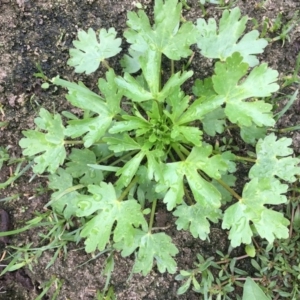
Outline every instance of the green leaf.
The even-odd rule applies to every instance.
[[[88,166],[90,164],[96,164],[96,158],[95,154],[91,151],[87,149],[72,149],[72,151],[68,158],[70,161],[65,165],[67,166],[66,171],[68,173],[74,178],[80,178],[80,183],[87,185],[90,184],[99,184],[103,179],[103,175],[102,171]]]
[[[293,154],[293,150],[289,147],[292,143],[292,139],[284,137],[276,141],[276,137],[274,133],[272,133],[262,140],[261,138],[256,145],[256,149],[257,157],[256,164],[252,167],[249,173],[249,178],[261,178],[268,177],[277,176],[282,179],[289,182],[294,182],[296,179],[296,175],[300,175],[300,169],[298,166],[300,162],[300,159],[289,156]]]
[[[242,138],[245,142],[249,144],[254,145],[257,143],[257,140],[265,137],[267,132],[267,128],[265,127],[258,127],[254,124],[252,122],[251,126],[245,127],[246,126],[241,126],[241,129],[240,134]]]
[[[205,78],[203,81],[197,78],[192,89],[195,96],[200,97],[206,96],[207,97],[211,96],[216,95],[216,93],[213,87],[212,79],[210,76],[209,78]]]
[[[202,120],[208,113],[213,111],[221,106],[224,102],[224,96],[214,95],[215,96],[206,97],[204,96],[194,101],[189,107],[186,111],[187,112],[183,113],[178,122],[179,125],[191,122],[195,120]]]
[[[175,125],[176,123],[179,118],[187,108],[188,108],[189,104],[190,97],[185,95],[183,91],[181,91],[180,87],[176,87],[178,88],[173,89],[173,93],[172,93],[166,98],[166,102],[172,107],[172,113],[166,110],[164,112],[172,121]]]
[[[124,165],[121,169],[117,171],[116,175],[121,175],[119,179],[117,180],[116,185],[119,186],[124,187],[128,186],[135,175],[140,165],[143,158],[144,158],[145,154],[145,153],[141,151],[137,154]]]
[[[256,255],[256,250],[253,244],[249,244],[251,245],[246,245],[245,250],[246,254],[251,257],[255,257]]]
[[[53,84],[58,85],[64,87],[68,89],[69,93],[66,97],[69,102],[73,105],[87,111],[91,111],[90,110],[99,114],[109,114],[109,110],[107,105],[102,97],[97,94],[93,92],[88,88],[80,81],[78,84],[61,79],[58,76],[52,79]]]
[[[263,237],[267,239],[269,243],[273,243],[275,237],[280,238],[288,238],[288,231],[287,226],[289,222],[281,213],[271,210],[264,206],[266,204],[273,204],[277,205],[287,202],[286,196],[282,195],[287,192],[288,186],[280,183],[280,181],[272,177],[266,178],[258,178],[256,177],[246,184],[243,191],[243,196],[238,202],[231,206],[225,211],[222,226],[222,228],[227,229],[231,228],[230,231],[229,238],[233,247],[239,246],[241,243],[250,244],[253,233],[249,223],[251,221],[259,234]]]
[[[201,170],[203,171],[212,178],[219,179],[221,178],[221,173],[227,170],[229,166],[229,161],[221,156],[222,155],[215,155],[211,156],[212,154],[212,146],[207,144],[200,147],[193,147],[192,151],[186,161],[190,163],[189,167],[193,168],[192,165],[194,164],[196,168]]]
[[[178,295],[181,295],[185,293],[189,288],[191,284],[192,278],[192,276],[190,276],[180,287],[177,292]]]
[[[140,102],[152,99],[154,98],[151,92],[150,92],[143,87],[138,80],[137,80],[129,74],[125,72],[124,77],[122,77],[118,76],[115,80],[118,86],[123,89],[124,95],[128,98],[135,102]]]
[[[217,133],[222,134],[224,130],[225,120],[225,116],[224,109],[221,107],[218,108],[206,114],[202,120],[203,128],[203,129],[207,134],[211,136],[215,136],[216,134]]]
[[[163,175],[162,171],[164,167],[164,166],[161,162],[161,158],[163,155],[164,154],[160,151],[158,150],[146,151],[148,150],[143,150],[147,158],[147,172],[148,178],[150,181],[154,177],[157,182],[163,182]]]
[[[140,69],[139,57],[145,52],[147,51],[148,46],[146,42],[143,43],[146,45],[145,49],[144,47],[140,53],[140,51],[136,51],[131,48],[130,47],[128,51],[129,55],[125,54],[121,60],[120,59],[120,63],[123,69],[123,71],[130,74],[135,73]],[[125,38],[126,36],[126,31],[124,34]]]
[[[98,87],[105,99],[108,108],[110,112],[114,114],[114,115],[120,112],[120,103],[123,95],[123,91],[119,88],[115,81],[116,76],[114,70],[112,69],[108,69],[110,70],[106,72],[106,80],[102,78],[99,78],[98,83]],[[92,107],[90,109],[94,111]]]
[[[180,229],[188,230],[191,232],[194,238],[199,238],[203,240],[207,238],[210,231],[210,225],[207,219],[209,219],[216,224],[221,217],[221,211],[211,206],[202,206],[201,204],[197,203],[193,205],[189,206],[184,203],[177,207],[173,215],[178,217],[177,221],[176,219],[177,230],[182,230]]]
[[[244,61],[252,67],[258,64],[258,60],[255,55],[263,52],[263,50],[268,44],[265,39],[259,39],[259,33],[257,30],[253,30],[246,34],[242,37],[246,27],[247,17],[245,16],[240,19],[241,14],[240,9],[237,7],[230,11],[228,10],[224,11],[220,20],[219,29],[217,29],[217,25],[215,19],[210,18],[207,23],[204,19],[200,18],[197,21],[197,28],[199,31],[198,46],[201,51],[201,54],[208,58],[214,58],[224,60],[235,52],[239,52],[242,56]]]
[[[87,75],[97,70],[101,62],[105,59],[116,55],[122,50],[120,47],[121,43],[121,39],[116,37],[116,32],[114,28],[110,28],[109,30],[101,29],[98,36],[99,42],[97,38],[95,31],[91,28],[89,28],[88,32],[81,30],[78,33],[78,40],[73,41],[73,45],[74,45],[76,49],[70,49],[70,58],[67,63],[71,66],[75,66],[75,72],[80,73],[86,72]]]
[[[232,194],[226,189],[216,180],[213,179],[211,182],[218,190],[221,193],[222,197],[222,203],[232,202]],[[223,175],[221,178],[221,180],[231,187],[235,185],[236,177],[231,174],[227,174],[229,175]]]
[[[67,121],[69,125],[66,130],[66,135],[76,138],[86,134],[83,138],[85,147],[88,148],[96,142],[105,134],[111,123],[112,118],[117,109],[116,106],[122,96],[116,92],[116,87],[112,86],[112,91],[118,94],[113,94],[112,97],[115,97],[114,104],[107,105],[103,98],[90,90],[82,83],[77,84],[66,81],[57,77],[52,80],[54,84],[56,84],[68,88],[69,93],[66,97],[68,101],[75,106],[87,111],[95,112],[98,116]],[[104,94],[108,93],[108,88],[104,86],[103,88]],[[110,76],[115,76],[110,73],[107,76],[107,81]],[[111,98],[106,99],[111,101]],[[112,110],[111,112],[109,106]]]
[[[132,244],[128,245],[125,240],[122,240],[113,244],[114,248],[118,250],[118,251],[122,251],[121,253],[122,257],[126,257],[132,254],[139,246],[141,242],[141,240],[145,234],[145,232],[139,229],[134,229],[133,232],[133,240]],[[146,231],[146,226],[145,229]]]
[[[147,227],[147,224],[142,213],[140,205],[138,204],[136,200],[128,200],[118,201],[115,190],[111,183],[108,184],[103,182],[98,186],[94,185],[89,186],[89,192],[93,195],[86,195],[78,204],[77,216],[81,217],[90,215],[95,212],[98,214],[85,224],[81,234],[82,237],[86,237],[85,244],[86,245],[85,250],[89,253],[94,251],[98,248],[99,251],[103,250],[110,239],[112,233],[114,242],[124,241],[125,244],[129,246],[133,244],[136,235],[135,228],[140,226]]]
[[[248,67],[246,63],[242,62],[242,58],[239,53],[234,53],[232,56],[227,58],[225,62],[217,62],[215,68],[215,74],[212,78],[215,90],[219,95],[223,95],[226,104],[225,113],[231,122],[244,126],[251,126],[252,122],[253,122],[259,126],[273,126],[275,123],[271,113],[272,105],[264,102],[255,100],[250,101],[242,101],[249,98],[258,97],[265,97],[269,96],[274,92],[278,90],[279,86],[275,82],[278,76],[278,72],[267,67],[267,64],[262,64],[252,70],[248,77],[239,84],[239,81],[246,75]]]
[[[33,130],[23,131],[25,137],[20,140],[19,144],[23,149],[23,155],[30,156],[35,156],[34,161],[36,163],[33,168],[34,173],[42,173],[46,170],[51,173],[55,173],[59,166],[62,165],[65,159],[66,155],[64,144],[64,137],[65,129],[63,126],[61,118],[59,114],[55,114],[53,115],[43,108],[41,108],[39,115],[40,117],[35,118],[35,122],[39,130],[47,131],[47,133],[43,133],[38,131]]]
[[[8,161],[10,157],[9,156],[7,149],[1,146],[0,147],[0,171],[3,165],[3,162]]]
[[[111,123],[112,118],[107,116],[98,116],[98,117],[82,119],[83,120],[72,120],[68,121],[68,125],[65,131],[65,135],[75,138],[79,137],[85,134],[83,138],[85,148],[88,148],[101,139],[104,135],[109,127]]]
[[[183,201],[184,190],[183,183],[183,176],[184,176],[183,172],[177,172],[180,168],[180,163],[169,163],[171,164],[166,164],[166,165],[163,170],[163,174],[164,182],[157,185],[156,189],[157,193],[162,191],[167,190],[167,191],[164,197],[163,202],[167,204],[167,209],[170,211]]]
[[[199,35],[194,25],[190,22],[185,22],[181,27],[180,24],[181,11],[182,5],[178,4],[178,0],[167,0],[163,2],[162,0],[156,0],[154,8],[154,19],[155,23],[152,28],[148,18],[144,11],[138,11],[138,13],[130,12],[129,11],[127,25],[131,28],[126,32],[125,36],[128,42],[132,44],[132,49],[136,50],[140,50],[141,38],[148,44],[148,48],[164,54],[170,59],[177,60],[183,57],[187,57],[193,53],[189,48],[192,44],[196,43],[198,35]]]
[[[201,147],[202,142],[202,135],[203,133],[198,128],[190,126],[176,126],[176,125],[172,127],[171,137],[173,141],[177,141],[186,143],[187,142],[188,142],[194,145],[194,146]]]
[[[267,297],[263,292],[259,286],[249,277],[248,276],[244,285],[243,296],[242,300],[269,300],[272,298]]]
[[[203,145],[201,148],[195,147],[185,161],[165,164],[166,166],[163,171],[164,183],[158,184],[156,192],[166,191],[166,192],[163,202],[167,204],[167,209],[172,210],[176,205],[181,203],[184,194],[183,183],[183,177],[185,176],[187,180],[196,201],[205,207],[207,205],[216,208],[220,207],[220,202],[221,196],[218,190],[209,182],[200,175],[197,170],[201,170],[211,177],[219,179],[221,176],[221,172],[225,172],[229,166],[227,160],[224,160],[221,155],[215,155],[211,157],[212,151],[212,147],[209,145]]]
[[[185,71],[183,72],[178,72],[172,75],[167,82],[166,82],[161,91],[157,96],[158,97],[153,97],[156,99],[160,102],[166,101],[165,100],[166,98],[174,93],[174,91],[177,91],[179,86],[180,86],[189,78],[193,75],[193,72],[191,71]]]
[[[169,236],[164,233],[159,233],[153,234],[147,233],[142,237],[133,270],[134,273],[141,273],[145,276],[152,270],[153,266],[153,260],[156,260],[158,270],[162,273],[166,271],[171,274],[175,274],[177,267],[175,260],[173,258],[178,252],[178,250],[174,244]]]
[[[148,121],[144,118],[142,117],[125,115],[121,117],[126,121],[118,121],[113,124],[109,130],[109,133],[113,134],[117,133],[128,132],[133,130],[137,130],[144,129],[147,131],[150,129],[150,125]]]
[[[81,195],[74,189],[73,184],[73,179],[71,175],[61,168],[59,168],[56,173],[48,176],[49,182],[49,188],[57,191],[51,194],[51,200],[48,204],[57,212],[63,215],[68,221],[72,216],[76,215],[77,208],[77,204],[80,199]]]
[[[159,52],[149,49],[145,52],[145,54],[141,56],[139,60],[143,73],[143,75],[146,81],[150,91],[155,99],[157,99],[157,96],[159,92],[160,86],[160,81],[161,75],[160,77],[161,67],[161,55]]]
[[[103,138],[103,141],[109,145],[109,149],[112,151],[117,152],[121,152],[125,151],[136,150],[141,149],[141,146],[133,139],[127,134],[123,134],[122,136],[114,137],[107,137]]]
[[[136,35],[136,32],[133,30],[126,30],[124,33],[124,37],[126,38],[127,42],[131,44],[131,45],[128,51],[129,55],[124,55],[121,61],[120,62],[124,72],[133,73],[137,72],[140,68],[140,63],[139,59],[141,55],[145,54],[149,49],[149,46],[145,40],[144,41],[143,35]],[[129,16],[131,13],[130,11],[128,14],[128,19],[130,18]]]

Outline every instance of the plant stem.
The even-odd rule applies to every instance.
[[[122,193],[118,198],[117,200],[120,202],[126,197],[130,190],[136,183],[138,181],[138,177],[136,175],[133,180],[131,182]]]
[[[186,156],[187,158],[190,154],[190,151],[186,149],[183,145],[180,144],[179,147],[180,151],[184,153]]]
[[[139,151],[135,150],[137,151],[132,151],[124,155],[109,165],[112,166],[117,165],[118,163],[130,156],[137,153]]]
[[[184,69],[187,70],[192,62],[193,58],[194,58],[195,52],[193,52],[187,63],[188,64],[186,64]]]
[[[223,186],[221,187],[223,187],[234,196],[237,200],[241,200],[243,198],[239,195],[232,189],[223,181],[220,179],[218,179],[217,182]]]
[[[100,164],[105,161],[109,159],[110,158],[115,156],[115,153],[111,153],[113,154],[110,154],[103,158],[98,161],[97,160],[97,164]]]
[[[174,73],[174,60],[171,60],[171,77]]]
[[[64,143],[64,145],[79,145],[85,143],[82,141],[77,141],[65,140]]]
[[[290,127],[288,127],[280,129],[269,129],[269,131],[280,133],[284,133],[292,131],[295,131],[300,129],[300,124],[297,124],[297,125]]]
[[[148,233],[152,233],[151,232],[153,226],[154,220],[155,210],[156,212],[157,199],[155,199],[152,204],[151,213],[150,217],[149,226]]]
[[[184,186],[184,193],[190,205],[194,205],[194,203],[188,192],[188,191],[185,185]]]
[[[175,151],[181,160],[183,161],[187,158],[185,157],[184,156],[180,150],[178,146],[179,145],[173,144],[172,143],[172,147]]]
[[[105,60],[102,61],[102,62],[105,67],[106,67],[109,71],[110,67],[107,61]]]
[[[256,163],[256,159],[249,158],[247,157],[235,156],[236,159],[242,161],[246,161]]]

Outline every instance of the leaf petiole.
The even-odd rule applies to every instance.
[[[118,198],[117,200],[120,202],[125,198],[133,186],[137,183],[138,179],[138,178],[136,175],[135,177],[131,182],[122,193]]]
[[[156,212],[157,199],[156,199],[152,202],[151,215],[150,214],[149,228],[148,232],[150,235],[153,226],[154,220],[155,210]]]
[[[236,160],[241,161],[246,161],[256,163],[256,159],[245,157],[237,156],[236,154],[235,158]]]
[[[222,180],[221,179],[217,179],[217,182],[229,192],[238,200],[240,200],[243,198],[239,195],[231,188]]]
[[[129,152],[118,159],[110,164],[112,166],[116,165],[120,162],[125,160],[129,157],[137,153],[139,151],[137,150],[135,151],[133,151]]]
[[[179,150],[179,146],[176,144],[172,144],[172,147],[173,149],[182,161],[185,161],[186,157],[184,157],[184,156],[180,149]]]
[[[65,140],[64,143],[64,145],[80,145],[84,143],[83,141],[79,141]]]

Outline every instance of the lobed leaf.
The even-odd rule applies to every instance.
[[[155,258],[159,272],[163,273],[167,270],[171,274],[175,274],[177,265],[173,258],[178,252],[178,250],[174,244],[169,236],[164,233],[158,233],[154,234],[146,233],[141,239],[139,248],[133,270],[134,273],[141,273],[145,276],[152,270],[153,266],[153,261]]]
[[[162,53],[168,57],[169,59],[178,60],[183,57],[187,57],[192,54],[192,51],[188,48],[197,41],[198,33],[194,25],[190,22],[185,22],[180,27],[180,22],[182,3],[178,4],[178,0],[156,0],[154,7],[154,20],[155,24],[151,27],[149,20],[144,11],[138,11],[138,13],[133,12],[129,12],[127,16],[128,18],[127,24],[130,28],[124,35],[130,44],[132,49],[139,51],[145,48],[140,46],[147,43],[149,49]]]
[[[222,226],[222,228],[227,229],[231,228],[230,231],[229,238],[233,247],[239,246],[241,243],[250,244],[253,233],[249,223],[252,222],[258,233],[263,237],[267,239],[269,243],[273,243],[275,237],[280,238],[288,238],[288,230],[286,226],[290,223],[288,220],[284,218],[282,214],[271,210],[264,206],[266,204],[281,204],[287,201],[286,196],[282,195],[287,192],[288,186],[280,183],[280,181],[272,177],[264,178],[258,178],[256,177],[246,184],[243,191],[243,195],[239,202],[231,206],[225,211]]]
[[[56,192],[52,193],[50,202],[48,204],[57,212],[61,214],[68,220],[73,216],[75,216],[78,208],[77,204],[80,200],[81,195],[74,189],[73,184],[73,180],[72,176],[63,169],[59,168],[56,173],[57,174],[52,174],[48,176],[49,182],[49,188]]]
[[[88,216],[95,212],[98,214],[85,224],[81,234],[82,237],[86,237],[85,243],[86,247],[85,248],[88,253],[95,251],[96,249],[103,250],[109,241],[110,239],[110,235],[113,234],[113,241],[118,242],[123,241],[125,245],[130,246],[134,243],[136,232],[135,228],[141,226],[146,228],[147,224],[141,211],[140,204],[135,200],[128,200],[118,201],[115,189],[111,183],[108,184],[103,182],[99,185],[89,185],[89,192],[93,195],[86,195],[78,204],[77,217]]]
[[[200,98],[195,100],[189,107],[181,116],[178,121],[178,124],[184,124],[197,120],[201,120],[205,118],[207,114],[215,110],[221,106],[224,102],[224,96],[214,95],[208,97],[204,96]]]
[[[215,91],[221,96],[222,94],[226,103],[225,113],[231,122],[239,125],[248,127],[252,125],[252,122],[259,126],[272,126],[276,123],[271,113],[272,109],[272,105],[261,101],[253,100],[249,102],[244,100],[255,97],[265,97],[270,96],[273,92],[277,91],[279,87],[275,82],[277,80],[278,72],[267,67],[267,64],[262,64],[259,66],[254,68],[246,78],[241,82],[242,77],[246,75],[248,67],[246,63],[242,62],[242,56],[238,53],[234,53],[232,56],[227,58],[225,62],[217,62],[215,68],[215,74],[212,78]]]
[[[31,130],[23,131],[23,135],[26,137],[20,140],[19,144],[23,149],[23,155],[30,156],[35,156],[34,160],[35,164],[33,168],[33,171],[40,174],[47,170],[47,171],[51,173],[55,173],[59,166],[63,164],[66,156],[66,153],[64,145],[64,141],[65,129],[62,123],[61,117],[58,113],[53,115],[43,108],[40,109],[39,116],[41,116],[34,119],[38,129],[48,132],[44,133],[35,130]]]
[[[224,109],[220,107],[206,114],[202,120],[201,120],[203,125],[203,129],[207,134],[211,136],[215,136],[217,132],[218,133],[220,134],[224,132],[224,127],[226,122],[225,120],[225,116]]]
[[[108,136],[108,137],[103,138],[104,142],[108,144],[111,151],[118,152],[128,151],[133,150],[137,150],[141,149],[141,145],[139,144],[126,133],[124,134],[119,136],[113,137]]]
[[[84,135],[83,139],[85,148],[87,148],[91,146],[98,141],[103,137],[110,126],[112,118],[108,116],[99,116],[92,118],[86,118],[79,120],[72,120],[68,121],[68,125],[65,131],[65,134],[73,138],[76,138]]]
[[[115,73],[113,69],[109,69],[106,73],[106,80],[103,78],[99,78],[98,83],[98,87],[101,92],[103,95],[109,111],[114,115],[118,114],[120,111],[120,105],[123,94],[123,90],[119,88],[115,81],[116,77]],[[94,111],[92,106],[91,110]]]
[[[80,183],[87,185],[92,184],[99,184],[103,179],[103,174],[101,170],[93,168],[88,166],[90,164],[96,164],[96,158],[95,153],[87,149],[72,149],[72,151],[68,158],[69,162],[66,163],[67,169],[66,167],[66,172],[70,174],[74,178],[80,178]]]
[[[95,71],[96,71],[102,61],[107,58],[117,55],[122,49],[120,47],[121,43],[121,39],[116,37],[116,32],[114,28],[111,28],[107,30],[101,29],[97,38],[95,31],[90,27],[87,32],[81,29],[78,33],[78,40],[73,41],[73,45],[75,46],[75,49],[70,49],[70,58],[67,63],[71,66],[75,67],[75,72],[79,73],[83,73],[90,74]]]
[[[119,179],[117,180],[116,185],[119,187],[124,187],[128,186],[135,175],[145,155],[146,154],[142,151],[141,151],[137,154],[127,162],[126,163],[122,168],[117,171],[116,175],[121,175]]]
[[[163,201],[167,204],[167,209],[172,210],[176,205],[181,203],[184,194],[183,183],[183,178],[185,176],[193,194],[196,202],[204,206],[210,206],[216,208],[220,207],[221,203],[220,202],[221,196],[219,191],[214,186],[214,185],[205,179],[197,171],[201,170],[211,177],[219,179],[221,176],[221,172],[225,172],[230,166],[229,161],[220,155],[215,155],[211,156],[212,152],[212,147],[209,145],[204,145],[201,147],[193,147],[192,151],[185,161],[165,164],[166,166],[163,171],[164,183],[159,184],[156,190],[157,192],[166,191],[166,193]]]
[[[65,134],[74,138],[84,135],[83,139],[85,148],[88,148],[100,139],[105,134],[111,123],[113,116],[119,109],[118,107],[122,94],[115,85],[107,86],[113,83],[109,82],[115,78],[114,73],[110,72],[106,72],[108,82],[100,81],[100,86],[101,84],[103,94],[107,96],[110,88],[113,93],[111,96],[108,96],[107,100],[110,104],[105,103],[105,99],[88,89],[83,83],[79,82],[78,84],[69,82],[61,79],[57,77],[52,80],[54,84],[62,86],[67,88],[69,92],[66,97],[68,101],[75,106],[87,111],[91,111],[99,115],[98,116],[92,117],[86,117],[83,119],[77,119],[68,121],[68,125]],[[115,99],[113,101],[111,97]]]
[[[202,17],[197,20],[197,28],[199,32],[198,47],[201,51],[201,54],[208,58],[214,58],[224,60],[229,57],[235,52],[239,52],[243,56],[243,61],[252,67],[258,64],[258,59],[256,58],[256,54],[262,53],[268,43],[265,39],[259,38],[259,33],[257,30],[253,30],[246,34],[242,37],[246,27],[247,17],[245,16],[240,19],[241,16],[240,9],[237,7],[230,11],[225,9],[220,20],[219,29],[217,26],[215,19],[210,18],[207,23]]]
[[[210,224],[208,220],[209,219],[216,224],[221,217],[221,211],[211,206],[204,206],[198,203],[193,205],[189,206],[184,203],[177,207],[173,214],[179,218],[175,221],[178,230],[184,229],[185,230],[189,230],[192,234],[194,238],[198,237],[203,240],[207,238],[210,231]]]
[[[255,165],[251,169],[249,173],[249,178],[260,178],[277,176],[282,179],[289,182],[294,182],[296,179],[296,175],[299,175],[300,169],[298,166],[300,162],[300,159],[289,156],[293,153],[293,150],[289,147],[292,143],[292,139],[284,137],[276,141],[276,137],[274,133],[272,133],[262,140],[261,138],[256,145],[257,160]]]

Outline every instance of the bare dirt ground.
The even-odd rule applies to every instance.
[[[0,0],[0,122],[8,122],[7,126],[0,129],[0,146],[9,147],[9,154],[17,158],[22,156],[18,143],[22,135],[21,131],[33,127],[33,120],[40,107],[59,112],[70,108],[64,98],[64,90],[51,88],[47,90],[41,90],[41,80],[34,77],[36,63],[40,63],[45,74],[50,78],[59,75],[70,80],[82,80],[91,87],[103,71],[99,70],[93,79],[76,75],[71,68],[66,65],[68,50],[79,29],[115,27],[121,36],[126,27],[126,12],[137,9],[132,0],[19,0]],[[41,286],[55,275],[64,282],[58,299],[84,300],[95,299],[96,290],[102,290],[106,280],[101,274],[104,258],[103,256],[80,267],[77,266],[92,258],[84,253],[82,245],[70,244],[66,258],[61,254],[51,268],[44,270],[54,253],[48,251],[44,253],[39,261],[33,264],[33,271],[26,268],[14,273],[7,274],[0,279],[0,299],[35,299],[41,292]],[[159,299],[163,300],[174,299],[200,299],[199,295],[191,291],[182,296],[175,295],[180,284],[174,279],[176,275],[162,274],[155,270],[145,277],[135,275],[127,282],[134,260],[116,257],[115,271],[112,276],[111,282],[118,299]],[[47,182],[43,177],[37,178],[29,183],[32,173],[28,172],[10,187],[0,191],[0,199],[18,194],[15,200],[0,203],[0,207],[9,213],[12,228],[18,228],[33,217],[35,211],[43,212],[43,206],[50,200],[46,192]],[[197,252],[207,257],[214,256],[216,250],[224,251],[228,248],[227,235],[216,227],[211,234],[211,243],[196,240],[186,232],[178,232],[173,225],[167,231],[180,250],[180,254],[176,258],[179,268],[192,268]],[[269,44],[264,54],[260,56],[260,60],[268,62],[271,68],[278,70],[281,77],[293,73],[300,46],[300,26],[296,26],[290,33],[290,41],[277,41]],[[300,6],[299,0],[275,0],[265,1],[264,7],[259,6],[263,0],[236,1],[235,6],[239,6],[243,13],[257,20],[260,25],[265,17],[275,20],[279,13],[283,12],[283,22],[288,22]],[[202,60],[200,54],[196,53],[192,66],[196,78],[204,78],[211,73],[211,62]],[[37,241],[38,230],[25,233],[9,238],[10,245],[21,246]],[[292,126],[299,123],[300,99],[297,99],[293,108],[288,111],[282,122],[282,126]],[[197,0],[189,0],[190,10],[184,10],[184,18],[193,21],[203,16]],[[157,219],[163,226],[174,224],[162,207],[158,212]],[[208,5],[206,18],[221,16],[222,11],[213,5]],[[300,152],[300,133],[295,131],[288,134],[293,140],[296,153]],[[8,178],[14,167],[4,166],[0,172],[0,183]],[[147,7],[148,12],[152,12],[153,0],[139,1]],[[284,94],[291,94],[298,86],[294,85],[280,91]],[[43,299],[50,299],[55,289],[53,286]],[[109,62],[119,72],[117,61],[120,57]],[[253,23],[249,21],[249,30],[253,27]],[[3,247],[0,251],[4,253]]]

